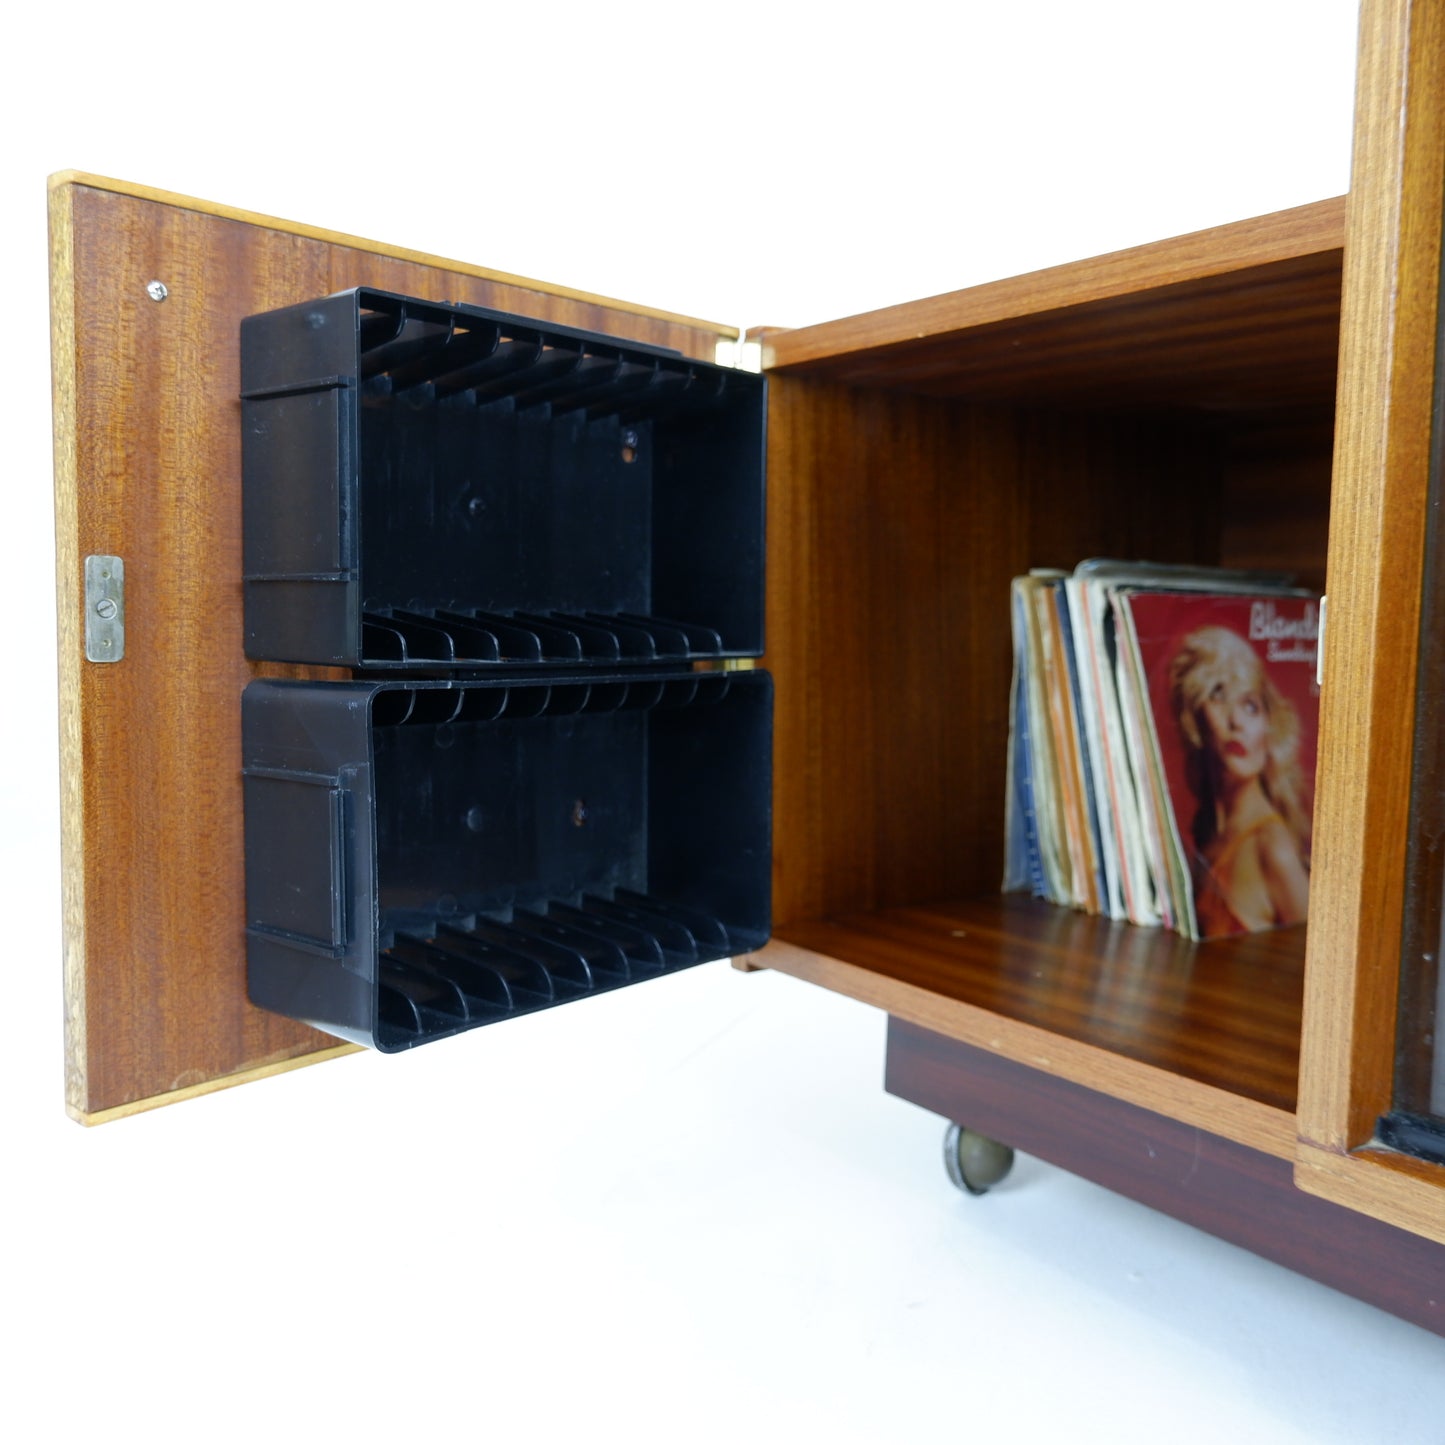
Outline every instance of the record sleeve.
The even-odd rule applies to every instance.
[[[1192,896],[1194,935],[1202,938],[1256,931],[1303,920],[1307,909],[1313,777],[1317,750],[1319,691],[1315,680],[1319,625],[1318,598],[1290,594],[1240,595],[1137,591],[1121,594],[1131,625],[1150,722],[1150,756],[1138,761],[1163,784],[1170,862],[1185,859]]]

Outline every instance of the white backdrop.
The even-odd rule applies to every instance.
[[[1443,1342],[1031,1161],[982,1203],[954,1194],[936,1162],[942,1123],[880,1092],[882,1018],[791,980],[714,966],[393,1059],[359,1056],[88,1132],[65,1120],[61,1103],[59,887],[44,178],[77,167],[734,324],[802,324],[1334,195],[1346,189],[1355,21],[1345,0],[923,5],[309,5],[38,7],[9,23],[3,111],[6,463],[0,582],[11,660],[0,793],[10,1012],[0,1064],[6,1104],[0,1409],[25,1441],[136,1433],[158,1442],[309,1435],[329,1426],[358,1439],[485,1434],[494,1440],[916,1440],[983,1431],[1018,1439],[1340,1441],[1442,1438],[1426,1398],[1445,1358]]]

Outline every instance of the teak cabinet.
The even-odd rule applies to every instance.
[[[1445,164],[1445,18],[1437,4],[1371,0],[1363,18],[1354,182],[1348,197],[826,325],[760,335],[769,380],[766,655],[775,682],[773,942],[739,966],[780,968],[889,1012],[888,1087],[907,1097],[1445,1332],[1445,1170],[1370,1144],[1391,1095]],[[248,663],[243,648],[237,327],[244,316],[358,286],[506,310],[711,359],[719,328],[87,176],[62,175],[51,190],[62,723],[69,1110],[89,1123],[339,1052],[335,1041],[245,1001],[239,696],[254,676],[347,678],[346,671]],[[1008,580],[1018,572],[1093,555],[1286,567],[1328,591],[1311,920],[1305,928],[1200,945],[999,895],[1009,680]],[[84,558],[124,558],[124,662],[86,661]]]

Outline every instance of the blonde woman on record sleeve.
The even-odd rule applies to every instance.
[[[1170,698],[1185,752],[1186,777],[1198,805],[1192,824],[1196,915],[1201,937],[1257,931],[1304,920],[1308,908],[1310,817],[1298,755],[1300,729],[1295,710],[1270,682],[1257,652],[1243,637],[1225,627],[1207,626],[1188,635],[1169,664]]]

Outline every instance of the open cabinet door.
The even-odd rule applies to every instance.
[[[1445,1241],[1445,1168],[1375,1144],[1377,1128],[1394,1104],[1417,676],[1437,361],[1442,185],[1445,168],[1445,17],[1438,6],[1406,0],[1370,0],[1363,6],[1352,187],[1347,211],[1338,412],[1328,568],[1329,607],[1324,652],[1318,791],[1300,1078],[1297,1182],[1302,1188],[1438,1241]]]
[[[66,172],[52,180],[50,204],[62,748],[67,1108],[88,1123],[348,1051],[352,1045],[247,1002],[241,694],[253,679],[344,679],[338,670],[248,661],[243,636],[240,324],[243,318],[358,287],[527,315],[543,322],[613,336],[711,363],[724,328],[99,178]],[[86,613],[99,608],[118,662],[86,656]],[[315,787],[314,820],[330,827],[330,793]],[[86,558],[119,558],[124,574],[97,561],[87,602]]]

